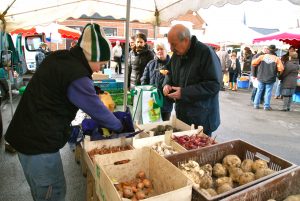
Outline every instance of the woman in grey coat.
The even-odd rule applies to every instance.
[[[299,67],[299,65],[298,56],[296,52],[294,52],[289,55],[289,60],[285,63],[284,70],[281,76],[280,75],[281,85],[281,94],[283,97],[283,109],[282,107],[281,111],[290,111],[290,108],[292,100],[292,96],[295,92],[295,91],[297,84],[297,78]]]

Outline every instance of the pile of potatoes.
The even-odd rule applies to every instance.
[[[214,196],[231,190],[235,187],[246,184],[255,180],[273,173],[274,171],[268,168],[268,165],[266,161],[259,159],[254,161],[250,159],[246,159],[242,161],[237,155],[228,155],[223,158],[222,163],[216,163],[213,167],[209,164],[203,165],[205,166],[200,166],[197,162],[193,161],[183,164],[179,167],[183,172],[184,174],[188,176],[203,193],[208,196]]]
[[[146,176],[145,172],[143,171],[139,171],[136,176],[136,178],[130,181],[121,182],[114,185],[118,192],[120,196],[120,197],[125,198],[132,199],[130,200],[135,201],[145,199],[152,196],[153,192],[154,194],[152,182]]]

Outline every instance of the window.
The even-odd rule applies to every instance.
[[[136,35],[138,33],[143,33],[147,36],[145,37],[148,37],[148,30],[146,29],[132,29],[132,35]]]
[[[104,27],[104,31],[107,37],[108,36],[117,36],[117,28]]]

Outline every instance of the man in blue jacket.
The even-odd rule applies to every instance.
[[[176,101],[175,107],[177,118],[190,125],[193,124],[196,126],[203,126],[205,134],[211,136],[212,132],[216,130],[220,124],[219,103],[219,93],[221,81],[221,69],[220,62],[215,52],[211,48],[200,42],[199,42],[195,36],[191,36],[189,30],[185,26],[178,24],[171,28],[168,34],[168,41],[173,52],[173,55],[169,64],[170,73],[167,76],[165,84],[163,89],[164,95]]]
[[[46,57],[30,81],[24,93],[6,133],[5,138],[17,152],[21,164],[27,181],[31,189],[33,200],[38,201],[54,200],[57,201],[65,201],[66,185],[61,158],[59,151],[66,143],[70,137],[70,123],[75,117],[78,107],[93,118],[100,126],[119,133],[122,129],[122,124],[104,105],[96,94],[91,77],[92,73],[100,70],[101,66],[107,63],[110,58],[110,43],[105,37],[103,29],[97,24],[88,24],[84,29],[77,45],[69,50],[62,50],[54,52]]]

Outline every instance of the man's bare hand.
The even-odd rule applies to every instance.
[[[170,99],[177,100],[181,99],[181,87],[171,87],[171,88],[170,92],[172,90],[175,92],[171,93],[170,93],[167,95]]]
[[[163,94],[166,96],[169,94],[172,89],[173,88],[169,85],[165,85],[163,89]]]

